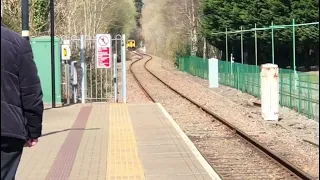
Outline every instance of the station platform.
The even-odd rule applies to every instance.
[[[95,103],[93,104],[75,105],[67,107],[46,110],[44,116],[43,131],[43,135],[36,146],[31,148],[25,148],[17,174],[16,180],[146,180],[199,180],[220,179],[212,168],[201,155],[192,143],[166,111],[161,104],[152,103],[140,104],[121,104]]]

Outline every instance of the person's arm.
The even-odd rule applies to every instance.
[[[33,59],[33,55],[32,51],[31,46],[27,40],[23,40],[23,42],[19,51],[18,59],[19,63],[19,78],[22,108],[27,121],[27,127],[28,135],[30,139],[36,139],[40,137],[42,132],[43,109],[43,103],[42,99],[43,95],[39,77],[37,73],[37,68]]]

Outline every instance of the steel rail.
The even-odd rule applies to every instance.
[[[304,180],[314,180],[314,178],[310,175],[305,172],[301,169],[288,161],[267,147],[259,142],[243,131],[236,127],[225,119],[210,110],[197,102],[196,102],[188,97],[169,85],[161,79],[150,70],[147,67],[148,62],[152,61],[152,56],[146,54],[135,52],[133,52],[137,55],[141,57],[142,58],[134,62],[135,63],[138,61],[143,59],[143,56],[147,56],[149,58],[144,64],[144,68],[155,78],[163,84],[168,88],[196,106],[201,109],[209,115],[216,119],[228,127],[232,130],[241,138],[245,140],[258,150],[262,152],[273,160],[281,166],[282,166],[286,169],[291,172],[298,177]],[[139,82],[140,86],[147,95],[148,97],[152,98],[153,102],[155,102],[153,98],[151,96],[141,84],[140,82]],[[138,81],[140,81],[136,78],[135,77],[136,81]]]

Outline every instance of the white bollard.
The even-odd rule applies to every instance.
[[[209,83],[209,88],[218,88],[219,86],[219,81],[218,64],[218,59],[214,58],[212,58],[208,60],[208,67],[209,65],[208,69],[209,73],[208,71],[209,77],[208,75]]]
[[[279,117],[279,72],[278,65],[272,64],[263,64],[261,67],[261,109],[262,117],[264,120],[273,121],[278,121]]]

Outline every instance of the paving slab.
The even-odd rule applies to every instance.
[[[80,104],[71,106],[45,110],[43,126],[43,136],[41,137],[38,145],[32,148],[25,148],[21,162],[17,174],[16,180],[121,180],[161,180],[189,180],[194,180],[220,179],[217,175],[197,150],[191,142],[160,104],[122,104],[94,103],[92,104]]]

